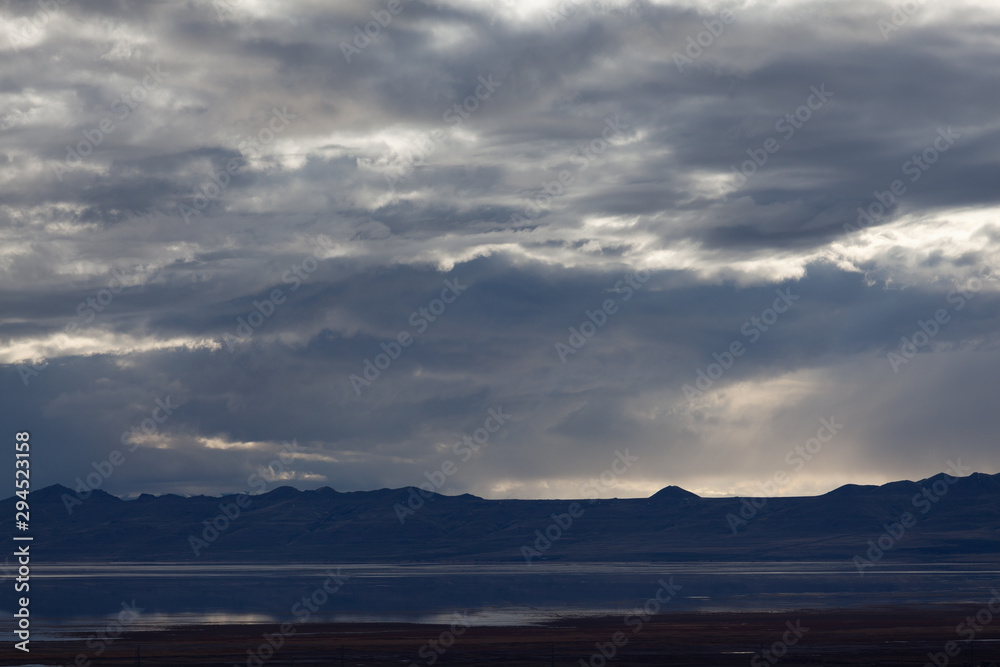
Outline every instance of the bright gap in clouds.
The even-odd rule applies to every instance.
[[[875,21],[891,16],[893,3],[814,1],[705,2],[411,1],[349,62],[340,48],[384,1],[282,4],[232,0],[222,16],[210,2],[119,7],[113,19],[85,3],[63,5],[37,38],[6,60],[0,183],[0,360],[17,390],[9,393],[14,417],[37,420],[50,442],[71,443],[45,463],[52,482],[72,480],[166,395],[184,396],[185,406],[143,444],[144,454],[108,481],[110,491],[240,489],[270,445],[295,438],[310,445],[292,459],[292,483],[358,490],[416,484],[447,455],[437,445],[478,426],[484,406],[503,405],[517,416],[491,454],[462,470],[444,493],[569,498],[609,466],[616,448],[642,456],[642,464],[600,495],[644,497],[672,483],[703,495],[751,494],[831,415],[850,425],[777,494],[821,493],[847,481],[875,483],[934,474],[956,447],[986,473],[1000,416],[982,403],[995,394],[998,284],[990,280],[904,368],[892,369],[885,358],[980,268],[1000,261],[1000,206],[997,202],[997,2],[926,3],[885,39]],[[681,388],[741,334],[740,325],[773,302],[779,284],[803,298],[702,397],[687,402]],[[949,125],[963,135],[877,225],[849,236],[842,229],[900,174],[901,165]],[[722,196],[733,166],[774,134],[775,122],[824,82],[837,95],[737,190]],[[84,162],[57,178],[52,169],[100,122],[110,104],[157,63],[170,75]],[[446,276],[470,286],[359,395],[347,379],[410,326],[408,316],[437,295]],[[565,363],[553,348],[613,293],[615,281],[642,268],[651,279]],[[672,58],[725,7],[737,18],[682,72]],[[285,302],[232,350],[222,340],[275,289],[284,289]],[[504,83],[457,127],[442,116],[491,73]],[[242,166],[189,225],[178,213],[233,158]],[[127,273],[128,287],[89,323],[76,310],[107,287],[113,268]],[[244,145],[285,105],[296,118],[257,150]],[[629,127],[582,168],[580,156],[616,117]],[[294,291],[282,276],[308,259],[315,267]],[[23,385],[16,363],[42,359],[51,363]],[[405,172],[394,189],[384,176]],[[565,169],[573,183],[553,187]]]

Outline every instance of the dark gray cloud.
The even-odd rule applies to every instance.
[[[932,475],[956,457],[984,472],[997,472],[990,446],[997,424],[989,407],[997,356],[997,264],[998,91],[990,74],[1000,65],[995,7],[975,2],[922,8],[883,36],[893,7],[876,2],[582,3],[562,17],[551,3],[407,2],[367,43],[356,35],[386,3],[301,3],[275,8],[239,1],[137,6],[72,0],[47,11],[21,2],[0,5],[11,30],[2,41],[0,171],[0,358],[6,388],[2,427],[37,432],[39,483],[74,483],[117,448],[135,449],[103,486],[112,493],[237,491],[292,438],[300,445],[286,481],[346,490],[417,484],[500,407],[512,416],[441,490],[492,496],[574,496],[626,447],[643,462],[606,495],[644,495],[672,483],[703,493],[750,493],[831,416],[846,425],[782,492],[818,492],[848,481],[871,483]],[[577,350],[571,337],[608,298],[616,302],[604,322]],[[948,319],[903,362],[904,345],[943,309]],[[466,286],[452,303],[438,302],[447,279]],[[179,406],[161,423],[151,414],[166,398]],[[776,289],[799,297],[778,315]],[[855,233],[860,206],[876,215]],[[738,341],[745,351],[728,365],[727,351]]]

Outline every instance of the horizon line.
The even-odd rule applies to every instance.
[[[258,497],[265,496],[283,489],[291,489],[298,493],[316,492],[324,490],[330,490],[337,494],[391,492],[412,490],[424,497],[422,492],[448,498],[456,498],[467,496],[480,500],[495,502],[511,501],[540,502],[592,500],[588,497],[577,498],[487,498],[466,492],[452,495],[425,488],[429,483],[419,486],[409,485],[401,487],[346,491],[339,491],[330,486],[323,486],[312,489],[302,489],[290,484],[284,484],[260,493],[253,493],[242,491],[224,493],[220,495],[167,493],[157,494],[145,492],[135,495],[118,495],[105,491],[99,487],[88,489],[88,494],[98,492],[124,502],[131,502],[145,496],[159,498],[172,496],[182,498],[206,498],[219,499],[243,495]],[[663,492],[672,489],[689,495],[700,500],[718,500],[748,498],[818,498],[848,487],[875,489],[902,483],[919,484],[943,476],[952,477],[960,480],[980,476],[995,478],[1000,475],[974,471],[964,476],[952,475],[945,471],[941,471],[921,480],[895,480],[881,484],[863,484],[847,483],[822,493],[811,495],[770,496],[756,495],[745,495],[701,496],[680,486],[670,484],[645,497],[598,497],[593,500],[649,500]],[[33,494],[57,487],[77,496],[81,492],[58,482],[29,492]],[[15,494],[0,500],[2,502],[15,498]]]

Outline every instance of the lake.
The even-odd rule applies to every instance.
[[[1000,572],[995,565],[875,565],[860,576],[850,561],[795,563],[563,563],[455,565],[339,565],[340,586],[329,575],[338,573],[337,564],[248,565],[244,564],[51,564],[32,567],[30,596],[34,639],[60,639],[89,636],[113,623],[125,604],[142,611],[127,616],[128,629],[162,629],[194,624],[277,623],[301,618],[303,597],[310,603],[309,621],[451,623],[462,613],[471,625],[531,625],[563,617],[628,614],[655,596],[664,584],[674,584],[677,592],[660,611],[757,611],[868,606],[981,603],[990,597],[990,588],[1000,585]],[[5,627],[11,627],[13,595],[2,596]]]

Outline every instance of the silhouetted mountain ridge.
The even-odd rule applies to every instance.
[[[469,494],[450,496],[410,488],[341,492],[328,487],[303,491],[285,485],[256,496],[212,496],[142,495],[128,501],[97,490],[82,502],[70,488],[55,485],[31,492],[31,534],[47,561],[178,561],[198,559],[237,562],[366,562],[523,561],[522,546],[543,552],[536,560],[591,561],[810,560],[848,559],[861,554],[908,511],[916,521],[889,551],[896,561],[1000,561],[1000,476],[974,473],[964,478],[939,474],[917,482],[899,481],[877,486],[845,485],[819,496],[758,498],[703,498],[677,486],[667,486],[648,498],[601,500],[488,500]],[[14,497],[0,501],[0,531],[14,534]],[[538,538],[547,533],[548,548]]]

